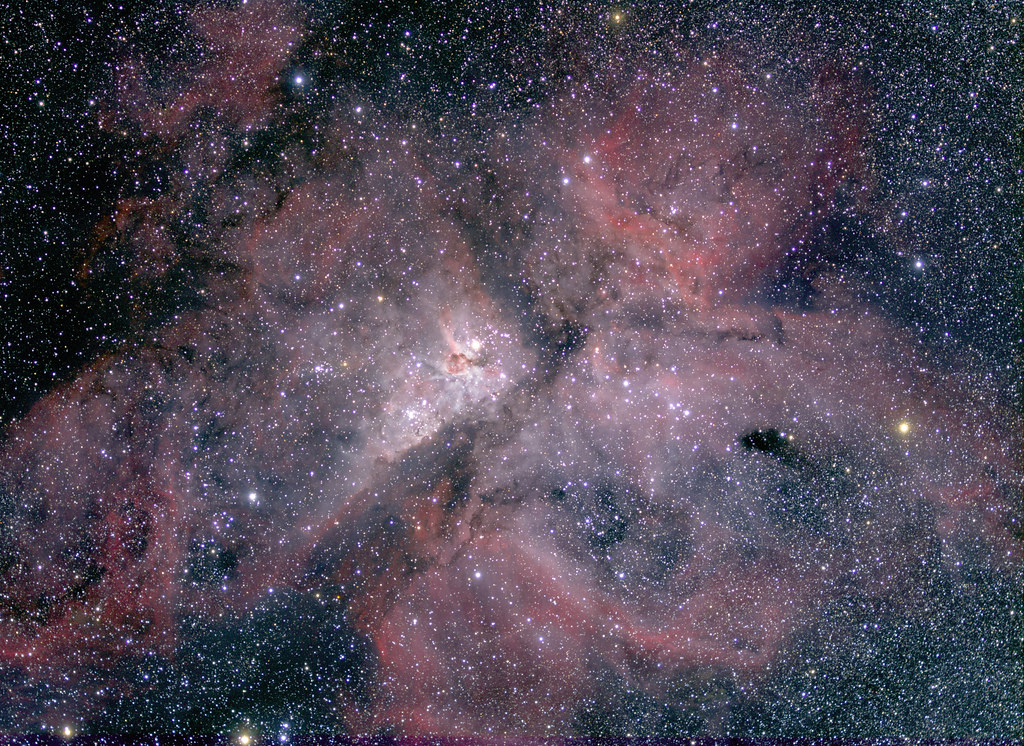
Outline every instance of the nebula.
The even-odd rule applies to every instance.
[[[871,147],[870,86],[823,51],[790,77],[766,74],[742,48],[705,53],[688,49],[594,85],[575,80],[514,124],[497,122],[482,141],[455,145],[427,116],[399,116],[345,92],[313,121],[302,121],[289,94],[308,23],[299,9],[252,2],[194,13],[191,27],[205,54],[154,81],[144,59],[124,61],[98,124],[132,133],[162,177],[156,194],[123,196],[100,226],[82,277],[97,282],[116,264],[139,297],[136,342],[96,360],[6,430],[0,452],[0,657],[11,699],[2,712],[5,729],[36,732],[70,723],[85,732],[271,729],[288,720],[296,731],[404,735],[726,734],[742,731],[741,716],[808,636],[829,629],[828,610],[853,599],[910,614],[929,584],[980,571],[1020,586],[1020,430],[1008,399],[962,375],[843,279],[825,230],[840,214],[878,221]],[[641,713],[619,731],[607,722],[615,710]],[[189,298],[168,311],[145,299]]]

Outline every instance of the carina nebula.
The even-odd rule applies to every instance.
[[[955,289],[911,297],[933,265],[969,268],[970,254],[940,255],[949,238],[916,235],[910,211],[961,198],[899,189],[893,143],[915,135],[888,130],[893,82],[868,45],[832,36],[841,19],[725,13],[572,4],[497,15],[461,6],[436,10],[452,22],[354,6],[348,19],[336,9],[254,0],[185,8],[169,29],[116,45],[88,124],[123,150],[120,181],[94,225],[73,281],[82,293],[119,294],[126,333],[4,428],[0,452],[0,725],[18,733],[207,733],[285,741],[302,733],[405,736],[1020,735],[1021,427],[1008,361],[1014,311],[992,305],[1005,336],[978,347],[914,305],[956,306]],[[919,190],[942,178],[931,165],[903,179]]]

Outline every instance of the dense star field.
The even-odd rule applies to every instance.
[[[237,0],[112,6],[28,3],[7,15],[0,44],[9,111],[0,116],[0,251],[0,733],[187,733],[284,742],[304,734],[419,736],[799,736],[1022,737],[1022,579],[1019,200],[1022,14],[1010,3],[838,2],[808,9],[781,3],[406,3]]]

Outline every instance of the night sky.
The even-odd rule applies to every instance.
[[[387,3],[265,0],[97,5],[29,1],[0,22],[0,561],[0,734],[217,734],[244,746],[317,734],[395,736],[667,736],[1022,737],[1021,148],[1023,9],[1011,2],[534,2]]]

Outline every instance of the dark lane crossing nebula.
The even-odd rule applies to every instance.
[[[21,122],[0,198],[12,200],[3,246],[5,416],[0,447],[0,732],[45,734],[217,734],[244,745],[314,734],[395,736],[791,736],[1022,737],[1020,320],[1013,132],[1019,131],[1018,19],[1010,6],[832,3],[828,9],[737,3],[380,4],[228,0],[163,8],[139,3],[92,17],[88,9],[22,11],[7,44]],[[75,159],[94,180],[86,197]]]

